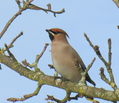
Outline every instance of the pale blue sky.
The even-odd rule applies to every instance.
[[[41,51],[43,47],[46,42],[50,43],[50,40],[45,30],[51,28],[55,27],[63,29],[68,33],[70,37],[69,41],[71,45],[75,48],[82,58],[85,64],[88,65],[94,57],[96,57],[96,61],[93,66],[89,72],[89,74],[96,83],[98,88],[105,88],[109,90],[113,90],[100,79],[99,72],[100,67],[104,66],[100,60],[99,60],[83,36],[84,32],[88,34],[93,43],[99,45],[104,57],[107,59],[107,39],[110,38],[112,39],[112,67],[116,82],[119,87],[119,74],[118,76],[119,70],[118,66],[119,50],[118,44],[119,42],[119,31],[116,26],[119,24],[119,10],[114,3],[110,0],[69,0],[44,0],[40,1],[38,0],[34,0],[34,4],[41,6],[45,8],[48,3],[52,3],[52,10],[59,10],[65,7],[65,13],[59,15],[55,18],[51,13],[46,14],[45,12],[41,11],[26,10],[25,12],[14,21],[0,42],[0,47],[3,47],[4,42],[8,44],[16,35],[22,31],[24,32],[24,35],[15,42],[15,47],[11,49],[11,50],[19,61],[20,62],[26,58],[31,64],[34,60],[36,55]],[[10,103],[5,100],[9,97],[20,97],[26,94],[31,93],[36,89],[37,83],[21,76],[17,73],[6,67],[6,66],[2,65],[3,70],[0,70],[0,103]],[[62,99],[65,94],[64,90],[49,86],[43,86],[39,94],[38,95],[23,102],[24,103],[48,103],[45,100],[47,94],[52,95],[56,97]],[[1,0],[0,7],[0,14],[1,12],[0,21],[0,32],[5,24],[18,9],[17,4],[16,6],[15,0]],[[48,64],[52,63],[50,55],[50,45],[39,62],[39,66],[42,71],[49,75],[53,75],[54,71],[49,69]],[[76,101],[72,101],[67,103],[91,103],[84,99]],[[110,103],[110,102],[99,100],[102,103]]]

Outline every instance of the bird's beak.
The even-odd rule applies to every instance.
[[[50,33],[48,34],[54,36],[54,33],[51,31],[47,29],[46,28],[46,32]]]
[[[46,28],[46,32],[49,32],[48,28],[47,30]]]

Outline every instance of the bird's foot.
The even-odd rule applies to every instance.
[[[58,72],[55,71],[54,76],[54,77],[58,78],[56,77],[61,78],[59,77],[58,76]]]
[[[62,83],[64,81],[69,81],[63,77],[55,76],[55,80],[57,85]]]
[[[60,85],[62,82],[62,78],[57,76],[58,77],[55,76],[54,78],[56,85]]]
[[[80,81],[79,80],[78,85],[83,86],[87,85],[86,84],[86,82]]]

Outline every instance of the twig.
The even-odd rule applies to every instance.
[[[106,82],[106,83],[110,85],[111,83],[107,78],[104,73],[104,68],[102,66],[100,69],[100,76],[102,80]]]
[[[110,82],[114,84],[114,89],[118,89],[117,88],[114,78],[112,71],[111,65],[112,55],[111,48],[112,42],[111,44],[111,39],[108,39],[108,61],[107,70],[109,74],[110,78]]]
[[[94,63],[96,59],[95,57],[88,66],[85,71],[87,74],[88,72]]]
[[[45,45],[41,53],[36,56],[35,64],[36,62],[38,65],[39,60],[42,56],[46,50],[49,44],[47,43],[45,43]]]
[[[0,40],[4,34],[7,30],[10,25],[16,18],[17,17],[20,15],[21,15],[21,14],[23,10],[24,9],[20,9],[12,18],[8,21],[2,31],[1,33],[0,31]]]
[[[28,8],[28,6],[33,0],[32,1],[24,2],[24,6],[22,7],[20,7],[19,11],[16,13],[15,14],[6,24],[2,31],[1,33],[0,31],[0,40],[4,34],[7,30],[11,23],[20,15],[21,15],[22,12]],[[17,2],[19,1],[16,2],[18,6],[18,8],[20,4]]]
[[[27,60],[22,61],[22,65],[23,63],[26,67],[27,66],[31,68],[34,68],[36,72],[37,70],[39,72],[40,71],[41,72],[39,68],[38,67],[38,63],[40,59],[46,50],[48,45],[50,44],[46,43],[45,44],[45,45],[41,53],[36,56],[35,62],[34,62],[31,64],[27,62]]]
[[[38,85],[38,86],[34,92],[30,94],[25,95],[21,98],[12,98],[12,97],[7,99],[7,101],[15,102],[19,101],[23,101],[27,100],[27,99],[37,95],[38,94],[40,90],[42,85]]]
[[[16,61],[18,60],[15,58],[15,57],[10,51],[7,45],[5,43],[6,50],[11,58]]]
[[[29,0],[29,3],[33,2],[35,0]]]
[[[18,0],[16,0],[17,6],[18,4],[19,9],[21,9],[21,4],[19,3],[22,3]]]
[[[112,42],[111,44],[111,39],[108,39],[108,51],[109,49],[108,54],[108,60],[110,67],[111,65],[111,61],[112,57],[111,46]]]
[[[0,40],[4,34],[7,30],[13,21],[20,15],[21,15],[22,12],[27,9],[40,10],[42,10],[46,12],[50,12],[54,14],[55,17],[57,15],[55,14],[60,14],[64,12],[64,9],[63,9],[60,11],[55,11],[48,9],[50,8],[46,9],[42,8],[34,5],[30,3],[34,1],[35,0],[29,0],[25,1],[27,2],[23,1],[23,6],[22,8],[19,0],[16,0],[16,2],[19,8],[19,11],[16,13],[15,14],[6,24],[3,29],[0,33]]]
[[[113,0],[113,1],[116,5],[119,9],[119,0]]]
[[[109,74],[110,80],[106,78],[105,73],[104,75],[104,71],[101,67],[100,77],[101,75],[102,80],[103,80],[113,88],[114,90],[117,89],[117,86],[114,80],[114,77],[112,72],[111,63],[112,56],[111,49],[111,39],[108,39],[108,62],[104,59],[100,52],[99,48],[96,44],[96,46],[94,46],[86,34],[84,34],[85,37],[88,42],[93,49],[96,53],[97,55],[103,63],[104,63]]]
[[[21,33],[17,35],[8,46],[9,48],[13,46],[13,44],[19,37],[23,35],[23,32],[19,32]]]
[[[79,80],[79,85],[85,85],[86,81],[86,75],[92,66],[96,59],[95,57],[87,67],[84,72],[81,73],[82,77],[80,81]],[[95,85],[95,84],[94,83],[94,85]]]
[[[54,101],[58,103],[62,103],[61,100],[58,99],[53,96],[47,95],[47,98],[44,100],[49,100]]]
[[[111,82],[115,82],[114,79],[114,78],[111,67],[111,61],[112,57],[111,48],[111,39],[108,39],[108,68],[107,69],[110,76],[110,78]]]
[[[101,59],[103,63],[107,66],[108,63],[106,61],[102,56],[100,52],[99,47],[96,45],[94,46],[86,34],[85,32],[84,35],[86,39],[90,45],[96,53],[97,55],[100,59],[100,61]]]
[[[27,67],[33,68],[33,66],[29,63],[28,63],[26,59],[22,61],[22,64]]]
[[[64,12],[66,11],[63,9],[59,11],[53,11],[51,8],[51,4],[47,4],[48,8],[49,9],[42,8],[32,4],[30,4],[28,8],[34,10],[42,10],[47,13],[49,12],[53,13],[56,18],[56,14],[60,14]]]
[[[19,32],[21,33],[17,35],[11,42],[8,46],[9,50],[12,46],[13,47],[14,42],[21,36],[23,35],[23,32]],[[3,48],[3,52],[6,51],[6,48]]]
[[[66,103],[67,101],[76,100],[80,97],[82,98],[83,96],[79,94],[75,95],[77,96],[71,97],[70,98],[71,92],[67,91],[66,90],[66,95],[64,99],[60,100],[56,98],[53,96],[47,95],[46,101],[47,100],[49,100],[54,101],[58,103]]]

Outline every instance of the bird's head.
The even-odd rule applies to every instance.
[[[47,31],[51,40],[52,41],[56,39],[66,39],[66,36],[69,37],[67,33],[63,30],[58,28],[54,28],[50,29],[46,29],[46,33]]]

